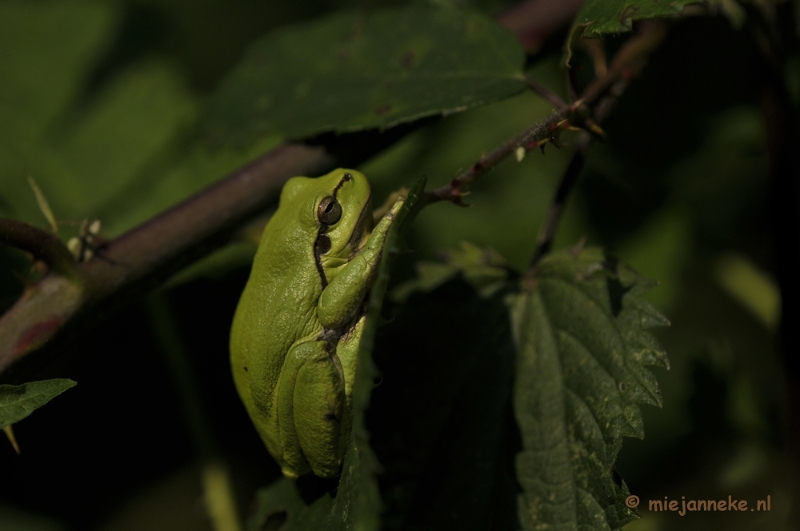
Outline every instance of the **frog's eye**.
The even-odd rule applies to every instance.
[[[328,196],[323,198],[318,207],[317,212],[317,217],[320,222],[325,225],[332,225],[340,220],[342,213],[342,208],[338,201],[333,196]]]

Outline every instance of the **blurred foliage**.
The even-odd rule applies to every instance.
[[[275,134],[287,139],[303,138],[330,131],[339,133],[388,127],[432,115],[449,114],[498,100],[523,91],[525,84],[521,70],[525,55],[512,34],[477,12],[423,5],[408,8],[361,11],[342,11],[323,19],[273,32],[252,46],[245,57],[219,88],[210,106],[206,127],[213,143],[245,145],[264,135]],[[314,54],[306,54],[307,49],[319,50]]]
[[[699,17],[675,22],[664,45],[630,86],[604,126],[610,142],[594,145],[556,236],[555,248],[572,248],[582,240],[606,248],[660,285],[642,296],[669,318],[672,327],[654,332],[670,354],[671,371],[655,370],[664,401],[663,409],[642,407],[646,440],[625,438],[616,465],[628,488],[643,500],[663,498],[725,499],[729,494],[753,501],[771,495],[773,511],[758,514],[700,513],[684,516],[638,509],[641,517],[626,530],[785,528],[792,481],[787,463],[785,393],[776,326],[781,305],[775,280],[775,239],[769,216],[766,135],[758,105],[761,90],[751,38],[722,17]],[[114,237],[201,189],[278,143],[278,136],[266,137],[247,149],[206,149],[195,128],[212,92],[250,44],[270,30],[355,6],[342,0],[291,2],[151,0],[108,2],[2,0],[0,8],[0,214],[48,227],[26,178],[32,175],[51,205],[64,239],[77,231],[77,222],[95,215],[103,221],[102,237]],[[437,272],[449,278],[426,294],[415,292],[388,310],[393,320],[379,331],[374,356],[382,375],[365,422],[383,472],[379,479],[387,529],[479,529],[514,526],[515,508],[499,502],[517,494],[512,457],[522,443],[509,407],[513,367],[504,289],[487,291],[480,297],[451,270]],[[134,306],[112,316],[36,379],[67,375],[81,384],[14,428],[23,454],[0,449],[0,529],[211,529],[200,502],[200,474],[190,451],[193,441],[176,394],[176,386],[142,309]],[[286,489],[237,398],[229,374],[227,347],[229,323],[246,277],[252,246],[240,245],[233,260],[214,257],[168,293],[194,369],[204,411],[233,474],[240,514],[246,514],[256,488]],[[521,162],[504,162],[472,187],[467,209],[439,203],[421,212],[409,233],[409,252],[397,257],[393,283],[414,282],[416,264],[469,241],[481,249],[492,247],[508,269],[524,269],[533,254],[539,226],[572,150],[548,148],[544,155],[532,152]],[[417,130],[360,168],[372,179],[376,199],[425,175],[437,188],[506,139],[548,115],[552,106],[533,94],[524,93],[498,103],[451,115]],[[30,266],[21,252],[0,248],[0,308],[14,302]],[[525,73],[564,96],[559,41]],[[800,55],[791,48],[786,74],[795,106],[800,100]],[[501,1],[468,3],[491,16],[504,6]],[[577,53],[574,66],[585,74],[590,63]],[[436,507],[457,505],[473,509],[444,514]],[[621,40],[610,35],[605,42],[612,51]]]
[[[649,2],[641,2],[637,0],[586,0],[575,19],[575,25],[582,28],[583,37],[596,37],[628,31],[632,30],[632,23],[637,20],[671,16],[675,17],[681,14],[684,6],[695,2],[691,0],[666,1],[656,0]]]
[[[180,70],[166,58],[145,56],[90,87],[103,51],[107,50],[124,14],[120,5],[89,3],[38,3],[4,2],[0,5],[0,30],[4,52],[0,58],[0,68],[13,83],[4,83],[0,95],[2,118],[4,123],[0,164],[0,214],[41,225],[42,216],[25,176],[33,176],[60,222],[73,226],[84,218],[97,217],[103,221],[105,237],[118,235],[243,164],[276,142],[267,140],[248,152],[207,152],[188,144],[188,130],[197,112],[198,96],[190,94]]]
[[[25,418],[37,409],[76,384],[76,382],[66,379],[55,379],[51,380],[29,382],[18,386],[6,385],[0,385],[0,427],[4,428]]]

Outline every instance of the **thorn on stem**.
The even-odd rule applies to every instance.
[[[18,456],[21,452],[13,431],[12,425],[4,426],[4,431],[11,444]]]

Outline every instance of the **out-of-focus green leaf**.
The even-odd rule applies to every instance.
[[[459,249],[450,249],[442,252],[444,263],[421,261],[416,264],[417,277],[398,286],[391,292],[391,298],[396,301],[402,301],[415,291],[430,291],[436,288],[460,272],[466,281],[483,297],[489,297],[504,286],[509,274],[509,267],[504,258],[491,248],[483,249],[468,242],[461,242]]]
[[[436,114],[450,113],[503,98],[522,91],[525,85],[522,73],[524,53],[512,34],[494,22],[475,12],[423,5],[412,5],[400,8],[338,13],[317,21],[276,31],[257,43],[219,89],[207,118],[208,131],[214,142],[242,144],[267,134],[278,134],[288,138],[301,138],[328,131],[346,132],[393,125]]]
[[[277,526],[284,522],[287,527],[279,527],[284,531],[309,529],[330,530],[350,529],[367,531],[380,529],[381,501],[376,477],[378,462],[370,446],[364,418],[377,373],[371,357],[375,331],[378,323],[389,272],[389,260],[385,251],[375,284],[370,292],[369,307],[366,322],[358,348],[358,357],[355,381],[353,385],[353,417],[352,434],[344,458],[342,471],[335,497],[331,496],[330,492],[320,493],[313,502],[306,504],[297,489],[301,481],[315,489],[330,483],[311,477],[294,482],[284,478],[257,493],[255,512],[248,523],[249,529],[264,529],[266,523]],[[393,250],[404,224],[410,222],[417,210],[415,206],[420,199],[425,185],[425,179],[420,179],[409,191],[404,205],[387,237],[386,250]]]
[[[188,142],[185,136],[199,107],[179,72],[171,63],[153,60],[135,63],[106,78],[89,92],[87,80],[99,66],[118,28],[121,8],[105,3],[73,1],[49,2],[0,2],[0,71],[3,75],[0,92],[0,215],[16,218],[40,226],[46,221],[27,178],[32,176],[59,223],[65,238],[75,233],[80,220],[96,217],[104,224],[100,237],[110,238],[169,207],[275,145],[276,138],[266,138],[248,151],[219,150],[212,154]]]
[[[715,8],[729,19],[732,27],[737,30],[742,28],[747,18],[747,13],[744,8],[743,5],[735,0],[707,0],[714,10]],[[757,6],[762,8],[769,4],[765,4]]]
[[[744,256],[735,254],[726,254],[719,259],[716,269],[716,280],[725,290],[746,308],[770,330],[774,332],[779,322],[781,306],[780,292],[776,283],[770,276],[756,266]]]
[[[140,184],[142,173],[156,158],[163,155],[165,148],[192,116],[192,102],[182,81],[167,64],[150,63],[128,70],[113,80],[63,135],[41,147],[51,148],[55,166],[41,169],[42,174],[39,179],[49,178],[47,188],[41,185],[50,200],[57,198],[61,206],[59,214],[75,218],[86,217],[83,213],[104,210],[105,205],[125,195]],[[52,179],[52,174],[60,174],[60,178]]]
[[[524,492],[519,497],[520,519],[525,529],[536,529],[547,526],[569,529],[616,529],[635,518],[635,514],[624,503],[628,487],[614,482],[612,470],[624,436],[643,438],[644,433],[639,403],[661,406],[661,397],[655,378],[645,365],[668,367],[667,354],[646,328],[668,325],[668,321],[640,296],[651,285],[630,268],[597,249],[586,249],[576,256],[566,250],[545,257],[539,266],[531,289],[510,299],[512,324],[518,359],[514,393],[514,408],[524,447],[516,462],[517,478]]]
[[[59,210],[62,201],[48,193],[49,178],[41,168],[55,168],[62,179],[65,172],[51,150],[41,148],[42,139],[50,137],[69,106],[77,97],[85,77],[104,46],[108,46],[111,30],[116,20],[116,11],[105,4],[3,2],[0,7],[0,68],[3,78],[0,88],[0,172],[0,212],[5,215],[40,223],[44,221],[26,177],[32,174],[55,211],[56,218],[64,215]]]
[[[583,26],[583,37],[599,37],[605,34],[619,33],[630,31],[634,21],[644,19],[662,17],[675,17],[680,15],[686,5],[698,3],[698,0],[586,0],[574,22],[576,26]]]
[[[109,43],[119,13],[111,4],[92,2],[1,2],[0,8],[0,70],[4,81],[0,85],[0,149],[0,160],[13,153],[6,142],[14,140],[20,144],[31,141],[42,135],[82,88],[92,65]]]
[[[676,299],[683,269],[688,259],[687,256],[692,243],[691,220],[689,212],[684,208],[672,208],[661,210],[627,238],[617,247],[617,255],[625,257],[626,262],[636,266],[638,270],[647,271],[648,275],[658,279],[658,285],[645,294],[646,299],[666,313]]]
[[[763,127],[763,119],[756,107],[736,106],[714,116],[707,121],[703,140],[692,153],[679,160],[670,171],[667,180],[676,193],[675,199],[683,201],[690,207],[695,231],[698,237],[723,247],[730,245],[732,235],[748,229],[751,223],[748,211],[755,201],[765,201],[764,173],[768,165],[767,149]]]
[[[76,382],[68,379],[52,379],[48,380],[29,382],[18,386],[10,385],[0,385],[0,429],[26,418],[37,409],[68,389],[76,385]]]

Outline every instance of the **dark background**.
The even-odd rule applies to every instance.
[[[776,209],[788,208],[769,194],[775,183],[768,169],[768,142],[762,112],[764,81],[753,39],[722,16],[678,21],[639,79],[634,80],[605,125],[610,141],[593,147],[555,246],[573,246],[581,237],[612,250],[646,276],[661,281],[649,298],[673,322],[671,328],[656,331],[671,357],[671,371],[653,370],[662,386],[664,409],[644,407],[646,440],[626,439],[618,461],[617,471],[640,499],[721,499],[731,495],[750,502],[772,496],[770,514],[678,514],[640,511],[643,518],[628,529],[780,529],[785,525],[791,497],[785,374],[778,319],[780,247],[798,244],[776,220]],[[247,275],[246,261],[238,258],[163,293],[161,299],[135,304],[108,318],[37,379],[56,376],[74,378],[79,385],[14,427],[22,455],[0,444],[0,529],[210,529],[203,507],[195,442],[179,399],[174,373],[149,323],[147,305],[169,303],[187,354],[213,437],[231,469],[241,513],[246,512],[253,492],[280,474],[262,446],[236,396],[229,373],[227,349],[229,323]],[[149,0],[117,4],[106,43],[81,74],[83,82],[49,134],[53,139],[79,121],[129,72],[156,63],[181,83],[179,99],[193,102],[176,134],[191,128],[198,109],[251,41],[273,28],[353,5],[347,2],[292,2]],[[418,252],[400,261],[396,281],[410,274],[412,262],[465,239],[495,248],[519,268],[529,260],[547,201],[569,158],[569,148],[529,155],[522,164],[507,162],[475,186],[469,210],[440,204],[425,210],[415,225],[410,246]],[[531,94],[453,116],[418,131],[362,168],[375,182],[376,198],[425,174],[438,186],[504,139],[545,116],[550,107]],[[21,289],[10,270],[25,270],[24,262],[16,252],[0,249],[0,302],[9,306]],[[562,92],[558,40],[531,67],[531,75]],[[214,179],[212,174],[152,200],[152,208],[170,204]],[[797,106],[800,60],[792,51],[786,71],[793,105]],[[140,220],[133,214],[114,225],[113,199],[97,207],[118,233]],[[33,197],[2,194],[3,216]],[[168,143],[170,156],[154,155],[149,168],[164,168],[174,163],[175,143]],[[421,341],[443,332],[432,326],[419,330]],[[486,2],[480,7],[493,16],[504,5]],[[88,182],[115,178],[105,174],[85,175]],[[247,159],[243,153],[227,162],[232,168]],[[431,368],[447,378],[447,368],[431,362]],[[34,175],[47,192],[47,174]],[[381,410],[372,410],[369,418],[380,423]],[[1,179],[24,179],[24,175],[6,173]]]

